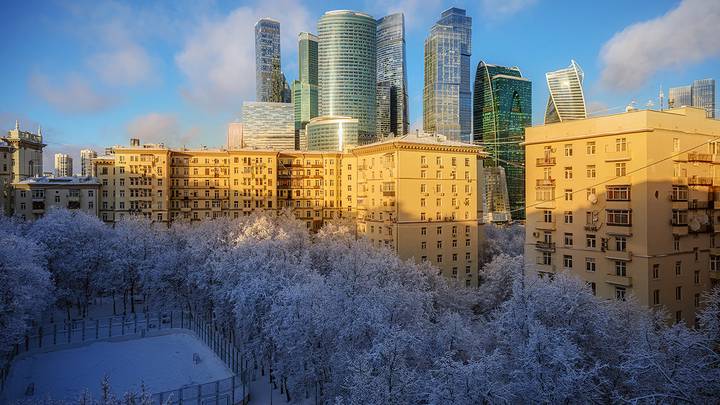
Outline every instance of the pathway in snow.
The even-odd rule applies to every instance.
[[[176,333],[166,335],[111,342],[94,342],[85,346],[43,353],[37,353],[14,360],[1,402],[25,398],[25,391],[29,383],[35,384],[35,399],[49,395],[54,399],[74,400],[87,387],[96,399],[100,392],[100,383],[104,375],[108,375],[115,394],[120,395],[130,389],[137,390],[143,380],[150,393],[159,392],[230,377],[232,373],[222,361],[205,345],[193,335],[184,333]],[[193,361],[193,353],[198,353],[201,360],[197,365]]]

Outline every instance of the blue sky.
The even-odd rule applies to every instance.
[[[541,123],[547,96],[544,73],[567,66],[574,58],[585,71],[585,91],[590,111],[618,112],[633,99],[642,107],[650,98],[656,101],[659,87],[683,85],[695,79],[720,76],[720,3],[716,0],[648,1],[480,0],[470,1],[406,0],[394,2],[376,0],[340,1],[263,0],[255,2],[200,1],[196,2],[27,1],[4,4],[4,35],[0,37],[2,91],[0,95],[0,126],[9,130],[19,118],[22,126],[34,129],[41,123],[47,143],[46,171],[53,152],[63,150],[76,154],[80,148],[126,144],[129,136],[176,145],[222,145],[227,123],[238,116],[242,102],[254,99],[254,61],[253,24],[259,17],[270,16],[281,21],[283,70],[290,81],[297,77],[296,36],[298,31],[316,31],[317,18],[329,9],[352,9],[368,12],[377,18],[400,10],[406,14],[410,120],[414,128],[422,126],[423,40],[442,10],[452,6],[465,8],[473,20],[472,76],[479,61],[520,67],[524,75],[533,81],[533,122]]]

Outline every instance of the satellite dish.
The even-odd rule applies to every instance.
[[[693,218],[689,223],[689,228],[693,231],[698,231],[700,228],[700,222],[695,218]]]
[[[699,223],[703,225],[707,225],[709,222],[709,218],[707,214],[701,214],[698,219]]]
[[[597,198],[596,194],[593,193],[588,196],[588,201],[592,204],[596,204],[598,199]]]

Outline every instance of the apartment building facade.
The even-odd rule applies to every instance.
[[[525,259],[527,269],[541,276],[549,276],[566,270],[586,281],[596,296],[624,300],[632,293],[643,305],[664,309],[672,319],[693,325],[702,294],[720,278],[720,247],[717,235],[720,231],[720,122],[706,118],[703,109],[685,108],[666,111],[640,111],[528,128],[526,135],[526,176],[527,215]]]
[[[373,244],[394,249],[401,257],[431,261],[446,274],[469,286],[477,285],[478,230],[477,225],[477,168],[484,156],[481,147],[448,141],[432,136],[407,136],[359,147],[346,152],[288,151],[244,149],[228,150],[197,150],[169,149],[159,145],[142,145],[113,148],[114,154],[93,159],[100,187],[98,215],[105,221],[114,222],[127,215],[143,215],[158,222],[191,221],[223,217],[237,218],[256,212],[289,209],[312,230],[317,230],[328,220],[350,218],[356,221],[358,234],[367,236]]]
[[[98,216],[98,200],[100,185],[96,178],[88,177],[34,177],[13,183],[14,201],[14,214],[24,220],[35,220],[40,218],[51,209],[55,208],[59,209],[80,210],[91,215]]]

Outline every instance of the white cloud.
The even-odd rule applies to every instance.
[[[136,118],[127,124],[127,132],[130,138],[139,138],[142,143],[163,143],[169,146],[184,146],[197,138],[200,134],[199,130],[193,128],[188,131],[181,131],[177,116],[169,113],[158,113],[154,112]]]
[[[441,0],[402,0],[395,3],[391,3],[384,1],[377,1],[375,8],[382,10],[382,15],[376,15],[375,18],[380,18],[386,15],[397,13],[404,13],[406,28],[409,31],[418,28],[423,28],[427,25],[430,24],[439,18],[439,10],[442,4]]]
[[[310,21],[309,13],[299,2],[290,0],[269,0],[252,7],[244,6],[233,10],[230,14],[216,18],[208,18],[197,27],[186,40],[183,48],[175,57],[176,63],[187,79],[187,84],[182,93],[191,100],[210,108],[220,108],[224,110],[236,110],[243,100],[254,100],[255,92],[254,25],[261,17],[273,17],[281,22],[281,56],[284,66],[297,55],[297,33],[310,30],[314,26]]]
[[[30,75],[29,86],[34,92],[48,103],[60,111],[68,113],[85,113],[102,111],[112,106],[118,101],[114,98],[97,93],[86,79],[76,74],[67,75],[63,81],[52,80],[46,75],[36,73]]]
[[[521,12],[537,3],[537,0],[482,0],[482,6],[485,16],[489,19],[501,19],[509,17],[517,13]]]
[[[602,74],[602,84],[609,88],[621,90],[633,90],[639,88],[658,70],[690,65],[712,57],[720,55],[720,0],[683,0],[678,7],[660,17],[631,25],[613,36],[603,47],[600,56],[604,66]]]
[[[100,52],[93,55],[88,58],[88,64],[105,83],[112,85],[136,85],[149,80],[153,71],[152,63],[145,49],[133,43],[128,43],[120,47],[117,47],[108,51]]]

